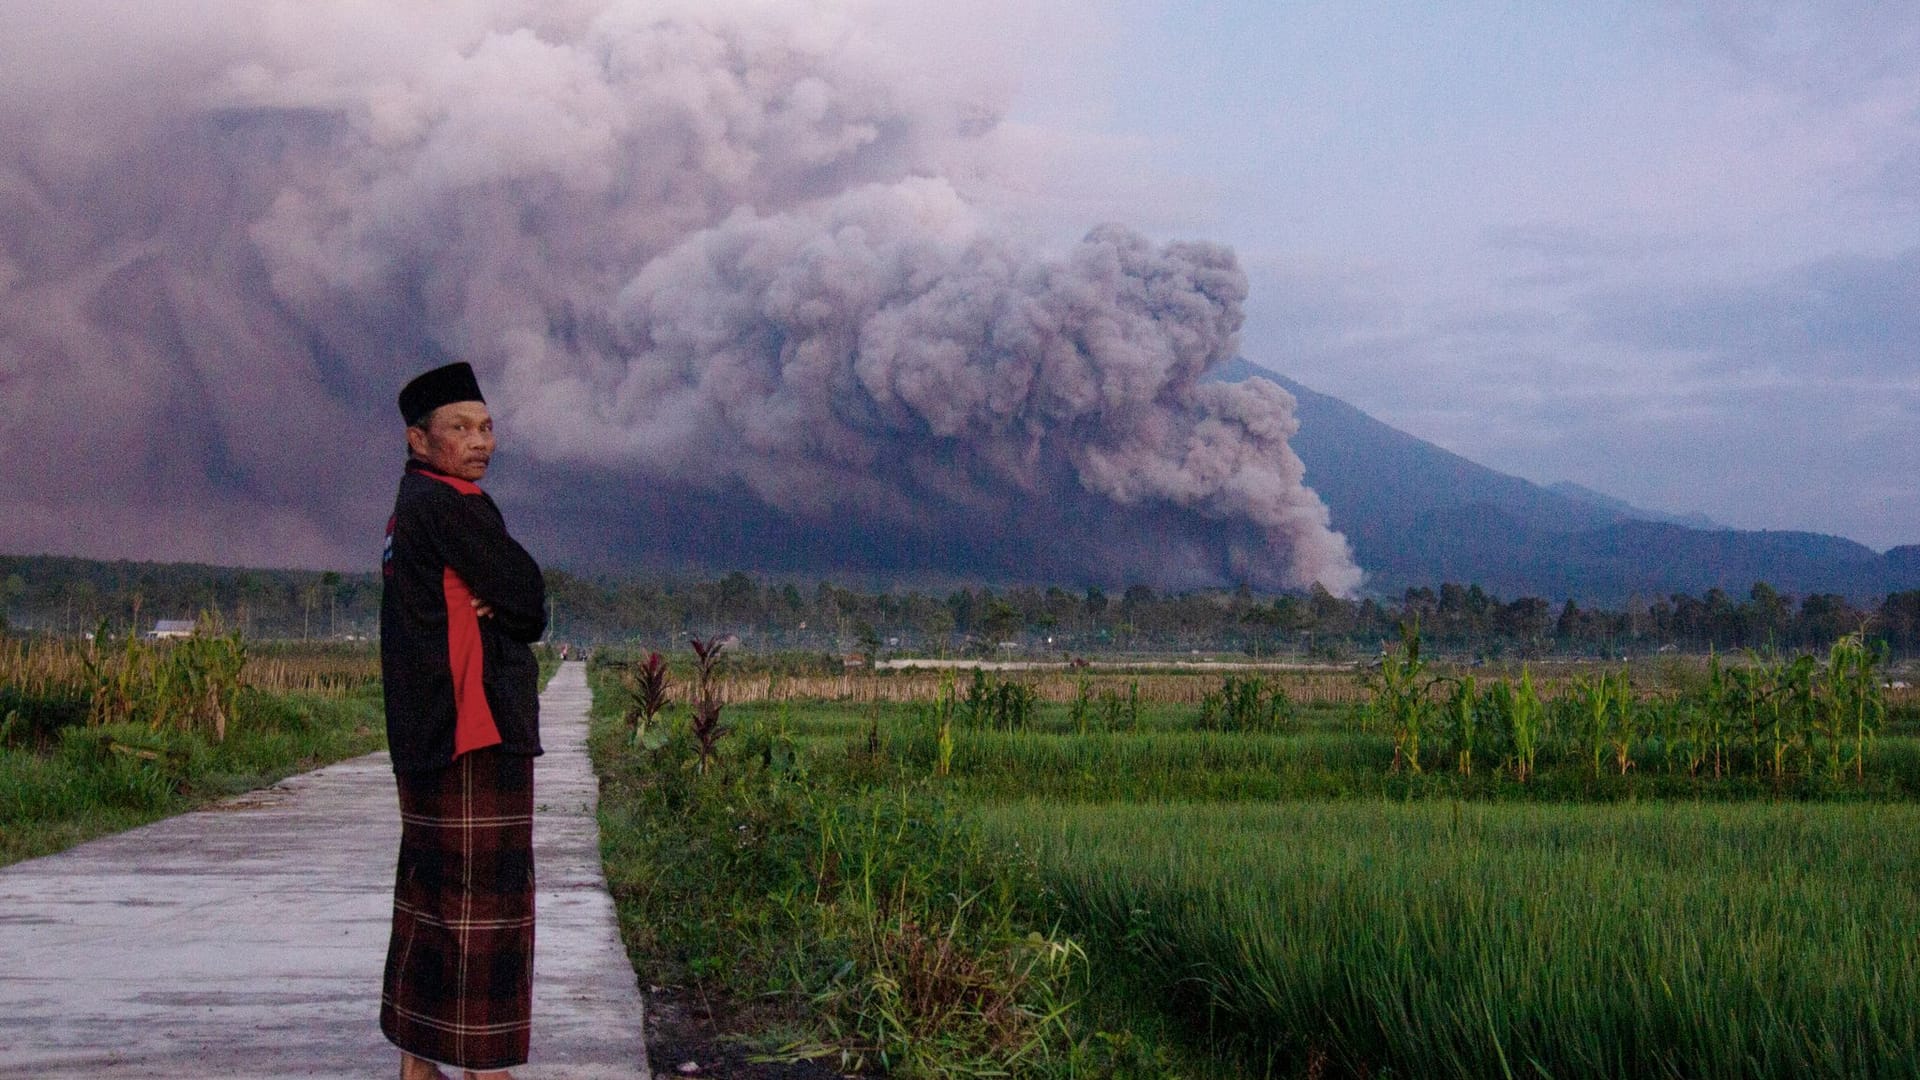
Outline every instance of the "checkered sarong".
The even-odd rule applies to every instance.
[[[534,880],[532,846],[533,759],[489,748],[465,753],[445,768],[429,772],[397,774],[402,825],[391,936],[382,994],[381,1029],[402,1050],[437,1063],[481,1072],[525,1064],[529,1042],[534,925]]]

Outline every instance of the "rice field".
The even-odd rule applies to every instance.
[[[1301,802],[1180,805],[1007,803],[979,811],[992,828],[1036,857],[1071,929],[1158,980],[1179,1008],[1266,1073],[1468,1077],[1905,1077],[1920,1074],[1920,910],[1920,807],[1662,804],[1572,806]]]
[[[1895,693],[1876,698],[1873,731],[1843,731],[1819,707],[1840,693],[1799,666],[1711,664],[1702,659],[1634,669],[1563,669],[1547,675],[1437,667],[1416,683],[1428,744],[1410,749],[1404,723],[1377,705],[1379,674],[1352,673],[1360,701],[1317,696],[1297,673],[1268,674],[1257,688],[1226,674],[877,675],[812,697],[763,690],[729,699],[720,771],[741,778],[729,801],[776,780],[802,783],[823,802],[889,790],[926,794],[988,835],[1016,867],[1026,925],[1066,934],[1089,956],[1089,985],[1117,986],[1214,1065],[1152,1074],[1221,1077],[1920,1077],[1920,744],[1913,705]]]

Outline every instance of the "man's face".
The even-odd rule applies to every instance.
[[[425,427],[407,427],[406,436],[411,453],[438,473],[477,483],[484,475],[495,447],[492,418],[484,403],[474,401],[449,403],[438,408],[428,417]]]

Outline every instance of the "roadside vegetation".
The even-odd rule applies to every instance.
[[[181,641],[147,641],[131,636],[112,638],[103,623],[91,641],[0,639],[0,865],[45,854],[271,783],[291,774],[384,747],[377,656],[370,645],[254,645],[211,624]]]
[[[1920,1072],[1919,898],[1901,884],[1920,872],[1920,711],[1871,640],[1844,635],[1817,652],[1659,659],[1627,664],[1471,666],[1433,661],[1412,630],[1377,663],[1328,683],[1325,672],[948,672],[777,677],[602,649],[591,664],[605,854],[628,945],[646,978],[684,986],[762,1053],[908,1076],[1910,1076]]]

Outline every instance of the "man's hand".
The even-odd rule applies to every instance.
[[[494,611],[491,605],[477,597],[470,597],[470,602],[477,616],[483,618],[493,617]]]

